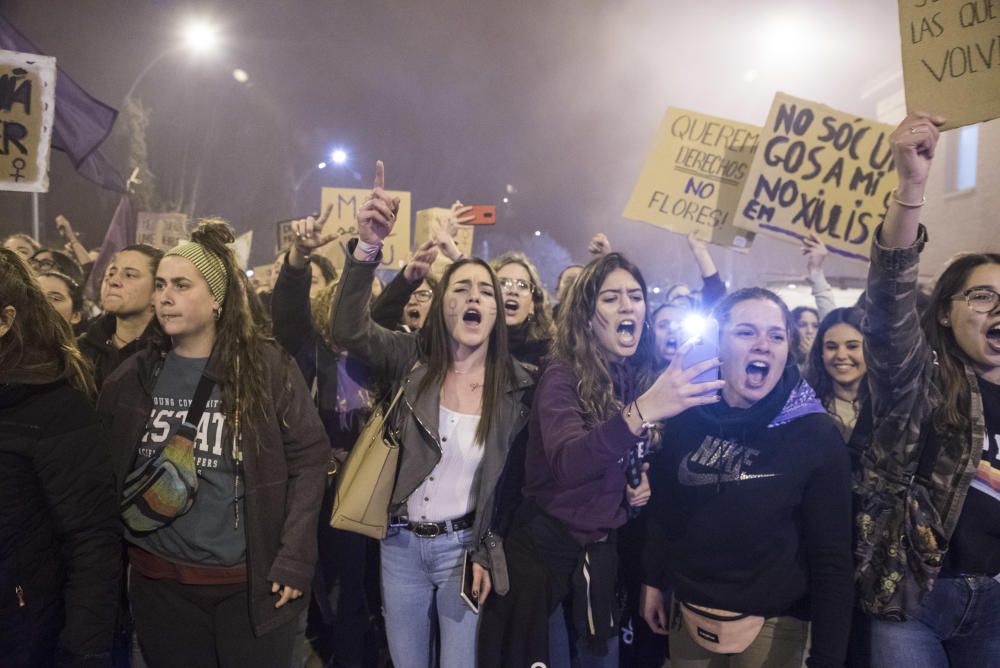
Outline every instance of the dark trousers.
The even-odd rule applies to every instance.
[[[136,631],[145,661],[150,668],[211,668],[215,666],[222,668],[283,668],[290,665],[296,629],[294,621],[259,637],[254,635],[249,618],[248,591],[246,584],[226,585],[184,585],[172,580],[151,580],[132,570],[130,592]]]

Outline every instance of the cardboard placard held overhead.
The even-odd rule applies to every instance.
[[[0,190],[31,192],[47,192],[50,149],[55,107],[56,62],[54,57],[0,50],[0,173]]]
[[[235,238],[234,242],[229,245],[236,257],[238,263],[241,269],[246,270],[248,266],[249,259],[251,254],[253,239],[253,231],[251,230]]]
[[[414,250],[430,238],[438,224],[438,220],[445,221],[452,215],[449,208],[437,207],[418,211],[415,215],[413,239]],[[464,255],[469,257],[473,256],[474,226],[462,224],[457,226],[454,238],[457,247]],[[436,278],[440,277],[451,262],[451,261],[440,252],[431,268],[430,274]]]
[[[447,208],[438,207],[417,211],[415,217],[412,247],[417,247],[429,239],[439,219],[443,221],[448,219],[451,215],[451,211]],[[467,256],[473,255],[474,227],[469,225],[458,225],[454,238],[458,249]]]
[[[188,239],[189,235],[189,223],[187,214],[176,212],[158,213],[146,212],[139,212],[137,218],[136,243],[143,243],[162,250],[167,250]]]
[[[745,252],[752,246],[754,232],[733,227],[735,208],[761,134],[759,127],[676,108],[669,108],[660,125],[642,171],[623,212],[624,217],[642,221],[682,234],[694,232],[702,239],[718,245]]]
[[[357,235],[356,213],[370,193],[371,189],[341,188],[323,188],[320,211],[326,211],[327,207],[332,207],[330,216],[324,225],[323,234],[336,234],[334,241],[316,251],[331,260],[339,272],[343,266],[348,242]],[[386,191],[389,197],[399,197],[400,204],[393,230],[385,240],[382,252],[381,267],[398,269],[401,262],[405,262],[410,252],[410,219],[411,197],[410,192],[394,191]]]
[[[289,220],[278,221],[276,224],[277,241],[276,246],[276,255],[284,252],[290,248],[295,239],[295,235],[292,229],[292,222],[296,219],[287,219]]]
[[[907,108],[909,112],[921,111],[946,117],[945,130],[1000,117],[1000,3],[995,0],[899,0],[899,11],[903,70]]]
[[[737,226],[797,244],[805,235],[814,234],[821,238],[833,253],[867,262],[874,231],[884,216],[891,193],[898,181],[888,141],[892,126],[837,111],[828,106],[778,93],[775,98],[739,202],[734,222]]]

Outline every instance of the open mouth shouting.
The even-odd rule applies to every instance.
[[[511,318],[516,316],[518,311],[520,308],[520,304],[519,300],[512,298],[506,298],[503,303],[504,310],[506,318]]]
[[[619,343],[624,347],[630,348],[638,344],[638,326],[634,319],[627,318],[620,321],[616,328],[616,332]]]
[[[747,364],[746,369],[746,386],[752,389],[760,389],[766,386],[768,376],[771,370],[771,363],[760,360],[754,360]]]
[[[987,344],[991,352],[1000,354],[1000,321],[998,321],[989,328],[986,333],[986,338]]]
[[[482,314],[480,310],[471,306],[470,308],[466,309],[462,317],[463,324],[468,328],[474,329],[478,329],[482,322]]]

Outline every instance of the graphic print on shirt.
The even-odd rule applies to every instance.
[[[972,487],[990,496],[1000,502],[1000,431],[991,430],[991,424],[987,421],[984,437],[983,450],[976,476],[972,483]]]
[[[191,403],[190,399],[156,396],[147,429],[140,443],[139,456],[144,459],[152,459],[168,442],[171,436],[185,419]],[[221,399],[212,399],[207,401],[205,410],[200,419],[194,444],[196,466],[199,471],[206,469],[218,469],[222,463],[223,447],[224,416],[221,410]]]
[[[707,435],[697,450],[688,456],[681,459],[678,470],[678,481],[685,486],[697,486],[778,477],[777,473],[750,473],[756,456],[760,454],[759,450],[741,445],[735,441]]]

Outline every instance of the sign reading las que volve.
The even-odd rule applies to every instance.
[[[867,262],[874,231],[884,216],[891,193],[898,181],[889,143],[892,126],[842,113],[824,105],[778,93],[775,98],[739,202],[734,223],[739,227],[795,243],[811,233],[820,237],[833,253]]]
[[[702,239],[718,245],[746,252],[753,243],[753,232],[733,227],[733,220],[737,202],[759,140],[761,128],[676,108],[669,108],[657,131],[652,148],[623,213],[624,217],[642,221],[682,234],[694,232]]]
[[[921,111],[945,117],[944,130],[1000,117],[1000,0],[899,0],[899,12],[903,70],[907,107],[910,112]]]
[[[56,59],[51,57],[0,50],[0,190],[38,192],[48,192],[49,155],[55,107]]]

